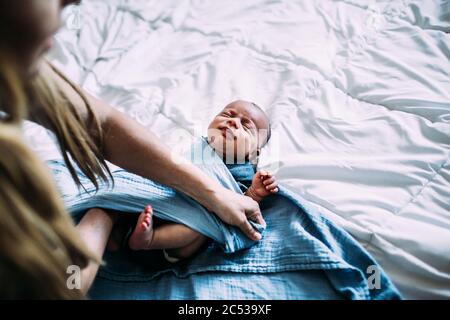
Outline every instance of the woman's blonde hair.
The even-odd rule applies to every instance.
[[[97,176],[106,181],[111,175],[102,154],[102,132],[94,113],[85,97],[73,84],[60,74],[82,98],[89,112],[88,124],[84,123],[78,114],[74,106],[53,81],[45,75],[39,75],[26,85],[13,58],[7,55],[7,51],[0,47],[0,112],[0,153],[0,298],[83,298],[81,290],[68,290],[66,283],[68,265],[76,265],[83,269],[90,260],[101,263],[84,245],[63,205],[58,193],[45,167],[25,144],[21,136],[19,126],[22,119],[28,115],[33,119],[47,126],[55,132],[65,161],[75,181],[80,184],[71,160],[73,160],[98,189]],[[31,111],[27,108],[30,104],[34,105]],[[95,128],[91,132],[86,128]]]
[[[52,71],[64,81],[78,94],[85,105],[88,114],[86,122],[82,119],[72,101],[68,98],[55,81],[48,73],[41,72],[24,84],[14,66],[14,60],[11,56],[7,56],[5,51],[0,50],[0,111],[4,111],[5,115],[2,120],[6,122],[20,124],[21,120],[26,117],[50,129],[55,133],[61,153],[74,181],[81,187],[81,183],[74,168],[74,162],[83,173],[94,185],[98,189],[98,179],[108,183],[114,181],[103,154],[103,133],[98,120],[87,98],[77,86],[50,64]]]
[[[82,242],[74,227],[70,217],[65,211],[49,174],[44,166],[29,149],[22,140],[20,131],[15,124],[0,124],[0,232],[0,282],[2,287],[0,291],[0,298],[6,299],[25,298],[33,299],[38,298],[50,299],[59,298],[83,298],[81,290],[71,290],[66,286],[67,276],[66,272],[69,265],[76,265],[82,268],[86,267],[90,259],[99,262],[88,250]]]
[[[19,124],[22,119],[27,115],[26,101],[27,101],[25,93],[24,84],[18,71],[13,57],[9,55],[4,48],[0,47],[0,111],[4,112],[4,114],[0,114],[0,119],[4,122]]]
[[[74,181],[80,186],[82,186],[74,168],[73,161],[83,173],[94,185],[98,189],[98,177],[106,183],[113,182],[113,178],[103,155],[103,133],[98,120],[86,96],[79,90],[77,86],[68,79],[60,72],[50,64],[51,70],[71,87],[75,93],[79,95],[84,104],[88,114],[85,122],[81,117],[72,102],[57,85],[52,77],[47,73],[43,72],[39,74],[31,81],[28,89],[29,93],[29,102],[32,106],[32,110],[30,110],[30,119],[35,121],[51,129],[56,135],[61,153]]]

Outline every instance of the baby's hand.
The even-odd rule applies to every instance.
[[[248,195],[252,197],[255,201],[259,201],[263,198],[267,196],[278,192],[278,185],[274,176],[270,173],[262,170],[257,172],[254,176],[252,180],[252,184],[248,190]]]

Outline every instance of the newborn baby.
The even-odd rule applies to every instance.
[[[208,127],[208,143],[223,160],[237,181],[240,175],[232,173],[243,163],[256,163],[260,150],[269,141],[271,132],[269,119],[262,109],[252,102],[242,101],[235,101],[226,106],[213,120]],[[184,225],[153,218],[151,206],[147,206],[139,216],[137,224],[128,241],[129,247],[133,250],[146,250],[163,249],[166,259],[174,263],[182,258],[187,258],[197,251],[208,238]],[[265,197],[278,191],[277,183],[270,173],[263,171],[256,172],[252,171],[253,177],[248,181],[239,181],[246,195],[259,202]]]

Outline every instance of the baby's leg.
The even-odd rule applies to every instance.
[[[205,238],[204,236],[184,225],[180,224],[171,223],[167,223],[160,226],[154,229],[154,235],[152,243],[152,249],[174,249],[183,248],[190,245],[195,242]]]
[[[206,239],[206,237],[198,233],[199,237],[189,244],[185,246],[178,248],[167,250],[166,251],[169,255],[170,257],[181,258],[187,258],[189,257],[199,250],[201,246],[205,243]]]
[[[204,237],[186,226],[179,224],[165,224],[153,229],[153,216],[151,206],[147,206],[138,219],[135,230],[133,232],[129,240],[129,247],[134,250],[170,249],[181,248],[187,246],[196,241]]]

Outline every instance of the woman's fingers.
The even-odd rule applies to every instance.
[[[248,219],[253,221],[265,227],[266,225],[266,223],[262,216],[262,214],[259,209],[259,205],[257,210],[256,210],[252,213],[247,215],[247,217]]]
[[[240,225],[237,226],[241,229],[242,233],[243,231],[246,235],[246,236],[255,241],[257,241],[261,239],[261,234],[256,231],[252,226],[246,218]]]
[[[249,238],[256,241],[261,239],[261,235],[252,226],[248,220],[251,220],[265,227],[266,224],[262,216],[258,203],[249,197],[236,193],[224,188],[217,200],[220,205],[219,210],[214,211],[224,222],[236,226]]]
[[[268,179],[263,180],[263,185],[265,185],[266,186],[271,184],[275,182],[275,178],[273,177],[268,178],[270,177],[266,178]]]

